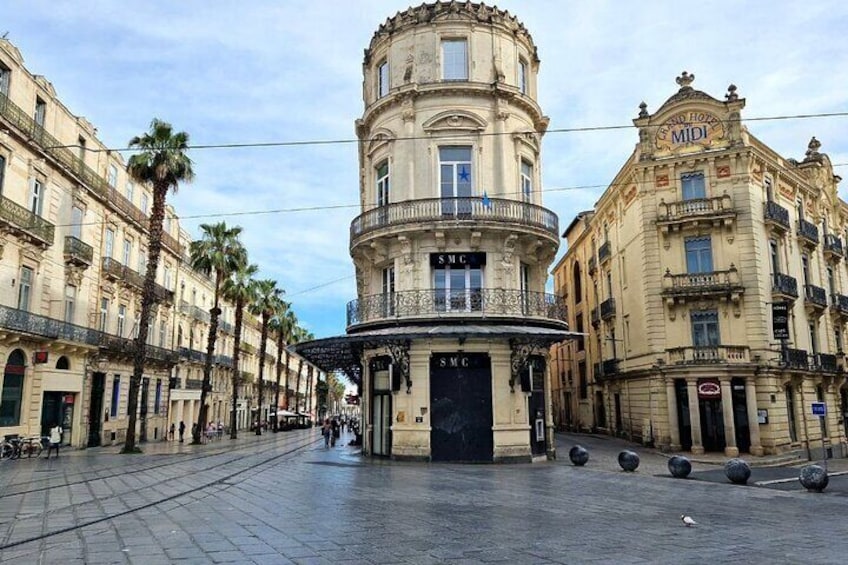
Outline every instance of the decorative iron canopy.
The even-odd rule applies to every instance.
[[[446,339],[493,338],[507,340],[514,352],[512,361],[514,373],[522,368],[531,352],[539,352],[555,343],[575,338],[584,334],[562,330],[541,327],[509,325],[455,325],[405,326],[380,329],[298,343],[288,346],[289,350],[303,357],[324,372],[343,371],[356,386],[362,385],[362,354],[365,350],[386,348],[402,372],[408,388],[411,384],[408,366],[408,355],[410,343],[417,339]]]

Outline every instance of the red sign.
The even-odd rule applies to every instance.
[[[34,354],[34,364],[42,364],[48,362],[48,351],[35,351]]]
[[[70,394],[65,394],[63,400],[65,404],[74,404],[75,396],[76,395]]]
[[[703,379],[699,381],[697,386],[699,399],[716,399],[721,398],[721,389],[719,381],[715,379]]]

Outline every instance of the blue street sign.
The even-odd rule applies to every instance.
[[[826,406],[824,402],[812,402],[811,404],[812,414],[815,416],[825,416],[826,412]]]

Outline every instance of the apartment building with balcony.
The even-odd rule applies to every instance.
[[[846,455],[845,421],[848,405],[843,352],[848,290],[843,238],[848,236],[848,205],[837,196],[839,178],[814,137],[800,160],[781,156],[749,132],[740,121],[745,102],[731,84],[722,101],[692,87],[694,76],[684,72],[677,80],[680,89],[651,114],[643,102],[634,123],[639,133],[635,149],[592,210],[578,214],[563,234],[569,248],[554,270],[555,292],[566,299],[572,329],[588,334],[582,339],[552,347],[551,380],[555,398],[557,424],[565,428],[604,431],[675,451],[773,454],[792,452],[821,456],[823,434],[827,452],[834,457]],[[825,401],[828,413],[822,422],[811,414],[811,402]]]
[[[371,456],[438,461],[529,461],[536,456],[553,456],[552,423],[545,374],[550,344],[568,336],[564,306],[557,297],[545,293],[546,274],[559,246],[558,216],[542,206],[540,186],[541,143],[548,121],[536,100],[539,59],[531,35],[519,20],[503,10],[472,2],[436,2],[399,12],[378,28],[365,52],[363,67],[364,114],[357,122],[361,212],[350,226],[350,253],[355,266],[358,298],[347,305],[347,335],[294,346],[296,350],[326,371],[343,370],[360,388],[364,421],[363,451]]]
[[[46,78],[29,72],[18,49],[8,41],[0,38],[0,358],[5,366],[0,374],[0,435],[38,436],[59,422],[64,428],[63,443],[81,448],[123,442],[127,424],[127,400],[147,254],[147,234],[152,192],[128,179],[122,155],[103,146],[93,125],[64,106]],[[157,305],[150,324],[146,369],[140,393],[138,431],[141,441],[164,438],[170,423],[185,420],[188,427],[197,417],[213,288],[210,280],[187,267],[188,233],[180,228],[174,209],[167,208],[156,291]],[[233,308],[224,304],[210,401],[211,418],[229,423]],[[255,321],[245,324],[244,340],[258,346],[259,330]],[[258,359],[244,356],[244,373],[257,375]],[[249,399],[254,387],[247,378],[243,393]],[[273,363],[266,367],[266,382],[274,379]],[[269,358],[276,355],[276,345],[269,343]],[[246,429],[250,417],[246,414],[240,420]]]

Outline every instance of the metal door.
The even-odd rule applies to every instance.
[[[434,353],[431,358],[430,379],[431,407],[431,457],[433,461],[448,461],[491,462],[493,457],[491,363],[488,354],[478,353],[450,352],[446,353]]]
[[[379,456],[391,456],[391,425],[392,421],[391,398],[391,394],[374,394],[372,404],[372,454]]]
[[[89,413],[89,422],[88,447],[96,447],[101,445],[101,432],[103,413],[103,399],[105,387],[105,374],[95,372],[92,377],[92,382],[91,399]]]

